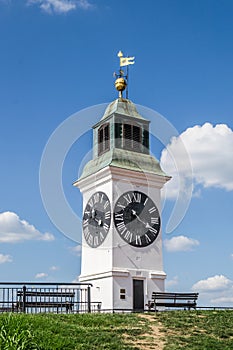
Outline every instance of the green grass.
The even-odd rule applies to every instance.
[[[191,350],[222,350],[233,349],[233,311],[176,311],[155,313],[151,313],[149,318],[140,317],[136,314],[81,314],[71,315],[39,314],[35,315],[25,314],[0,314],[0,350],[57,350],[82,349],[89,350],[96,349],[136,350],[140,349],[140,343],[144,342],[151,346],[146,348],[154,349],[153,344],[157,343],[158,337],[164,341],[164,350],[188,349]],[[160,327],[160,333],[156,335],[157,339],[153,337],[152,325]]]
[[[25,319],[25,315],[18,315],[16,316],[12,314],[9,314],[1,318],[0,335],[0,349],[5,350],[15,350],[13,349],[22,350],[37,350],[38,348],[34,339],[29,322],[29,320]]]
[[[227,350],[233,349],[233,310],[225,310],[221,311],[177,311],[156,313],[156,319],[162,323],[166,342],[165,350],[189,349],[196,350]]]
[[[14,314],[10,316],[12,323],[12,329],[8,330],[10,334],[14,333],[15,326],[18,321],[18,326],[23,331],[28,328],[32,337],[33,342],[38,346],[34,349],[44,350],[63,349],[67,350],[82,349],[88,350],[97,349],[135,350],[140,348],[127,344],[122,334],[127,334],[129,340],[141,335],[146,331],[146,324],[139,321],[136,315],[131,314],[127,315],[117,314],[92,314],[70,315],[43,314],[31,315]],[[9,315],[0,315],[0,325],[5,322]],[[17,347],[0,347],[0,349],[22,350]],[[33,350],[34,348],[29,346],[21,349],[28,349]]]

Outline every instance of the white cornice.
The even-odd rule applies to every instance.
[[[108,182],[108,181],[113,180],[125,182],[130,182],[137,186],[143,185],[161,189],[166,182],[170,180],[170,176],[162,176],[155,174],[137,171],[111,166],[107,166],[97,172],[77,181],[73,184],[75,187],[79,187],[82,192],[85,192],[86,189],[91,190],[89,189],[94,188]]]
[[[102,273],[92,274],[90,275],[80,276],[79,279],[80,282],[91,281],[93,280],[106,278],[113,277],[128,277],[129,273],[129,271],[127,270],[120,270],[116,269],[116,270],[107,271]]]
[[[167,275],[166,274],[165,272],[161,271],[152,271],[154,272],[150,272],[150,278],[153,279],[158,279],[165,280]]]

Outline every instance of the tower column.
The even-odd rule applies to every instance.
[[[149,121],[139,114],[135,106],[130,100],[122,98],[122,92],[127,85],[121,72],[116,81],[116,87],[121,94],[119,98],[108,105],[102,118],[93,128],[93,159],[87,163],[80,178],[73,184],[82,191],[83,201],[82,263],[80,281],[92,283],[92,301],[100,302],[102,309],[108,310],[119,309],[139,310],[144,309],[153,291],[164,291],[164,282],[166,275],[163,269],[162,246],[161,209],[161,199],[160,194],[162,186],[171,178],[163,172],[157,159],[150,155],[149,136]],[[121,66],[133,64],[132,57],[123,58],[123,53],[120,57]]]

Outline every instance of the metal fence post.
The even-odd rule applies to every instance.
[[[23,289],[23,299],[22,310],[25,314],[26,310],[26,287],[24,284]]]
[[[88,313],[91,313],[91,290],[90,285],[88,285],[87,290],[87,297],[88,309]]]

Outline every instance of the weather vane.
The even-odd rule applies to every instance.
[[[135,57],[124,57],[122,51],[118,51],[118,56],[120,60],[120,66],[119,73],[114,73],[114,76],[117,78],[115,82],[115,87],[119,92],[119,98],[122,98],[122,93],[126,88],[126,99],[128,99],[128,90],[129,70],[129,65],[131,65],[135,63],[134,61]],[[125,71],[120,67],[124,67],[126,66],[127,67],[126,74]]]

